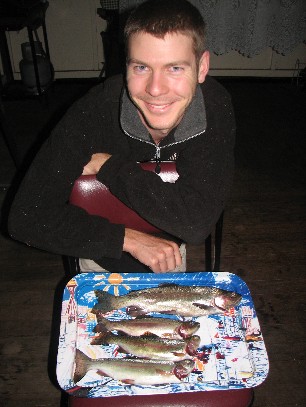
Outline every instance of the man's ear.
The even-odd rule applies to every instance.
[[[209,51],[205,51],[200,59],[199,63],[198,74],[198,83],[203,83],[209,70],[209,66],[210,56]]]

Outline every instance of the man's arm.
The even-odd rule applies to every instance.
[[[173,242],[130,229],[125,229],[123,225],[115,225],[100,217],[87,214],[84,210],[72,205],[67,204],[73,179],[79,176],[71,174],[76,170],[65,160],[60,164],[54,156],[58,156],[58,152],[62,150],[67,153],[67,148],[59,147],[56,140],[50,139],[41,150],[27,174],[19,190],[12,207],[9,219],[9,230],[12,237],[35,247],[60,254],[97,259],[103,257],[120,258],[122,251],[126,251],[141,262],[151,268],[153,272],[166,272],[172,270],[181,265],[181,257],[178,245]],[[111,155],[101,153],[93,155],[88,163],[83,166],[83,174],[95,174]],[[71,156],[71,160],[73,163],[79,159]]]
[[[150,268],[153,272],[160,273],[173,270],[177,267],[181,266],[182,260],[178,245],[175,242],[163,239],[144,233],[132,229],[126,228],[123,246],[123,250],[131,254],[135,258]],[[91,159],[84,167],[82,175],[96,175],[104,164],[111,156],[109,153],[97,153],[92,155]]]

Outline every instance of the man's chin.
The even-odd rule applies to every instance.
[[[146,124],[148,129],[153,129],[151,130],[159,131],[166,134],[173,128],[175,127],[175,126],[167,122],[168,123],[161,123],[160,121],[156,122],[154,121],[150,121],[146,120]]]
[[[170,129],[176,126],[180,120],[173,118],[169,117],[169,114],[167,118],[166,115],[158,114],[157,115],[147,114],[146,112],[142,112],[145,113],[143,116],[145,122],[151,129],[158,130],[164,130]]]

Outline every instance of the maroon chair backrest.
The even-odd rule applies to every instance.
[[[123,396],[99,398],[80,398],[71,396],[69,399],[69,407],[107,407],[110,405],[113,407],[247,407],[252,404],[253,396],[253,388],[243,388],[245,389],[233,390],[205,391],[201,392],[191,392],[172,394],[143,395],[131,396]]]
[[[128,207],[110,192],[106,186],[97,180],[95,175],[84,175],[79,177],[74,184],[70,197],[69,202],[74,205],[82,208],[92,215],[96,215],[101,216],[107,219],[112,223],[119,224],[123,224],[128,228],[138,230],[147,233],[158,233],[160,230],[139,216],[138,213]],[[174,183],[178,176],[174,162],[162,162],[160,165],[161,169],[159,176],[165,181]],[[155,162],[140,163],[142,169],[149,171],[155,171],[156,166]]]

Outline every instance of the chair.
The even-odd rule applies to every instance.
[[[76,181],[73,187],[69,202],[86,210],[89,214],[102,216],[108,219],[113,223],[124,224],[129,228],[139,230],[146,233],[155,233],[161,231],[154,226],[143,219],[135,212],[129,208],[113,195],[110,192],[107,187],[98,181],[95,176],[87,176],[80,176]],[[219,271],[220,265],[223,222],[224,213],[222,212],[216,224],[214,233],[208,236],[205,241],[205,271]],[[173,162],[162,162],[160,175],[163,180],[173,182],[178,176]],[[65,267],[69,275],[74,275],[80,272],[79,262],[78,258],[70,257],[65,257],[64,260]],[[142,168],[149,171],[154,171],[157,164],[153,163],[141,163]]]

